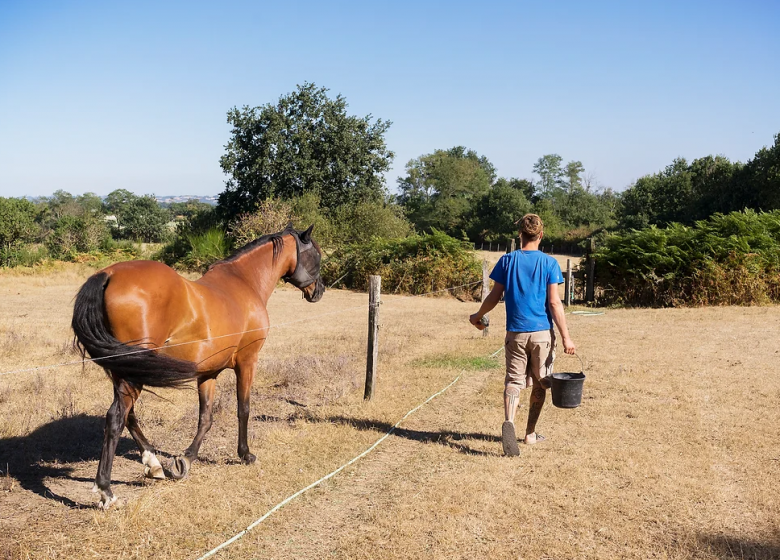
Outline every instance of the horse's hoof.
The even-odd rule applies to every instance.
[[[169,470],[172,477],[173,478],[178,480],[184,478],[188,473],[190,469],[191,463],[190,459],[185,456],[181,456],[173,459],[169,467]]]
[[[102,490],[98,490],[101,496],[98,506],[99,509],[106,511],[116,504],[118,499],[117,496],[111,495],[109,493]]]
[[[165,478],[164,470],[158,459],[156,458],[155,454],[145,450],[142,456],[142,462],[145,466],[144,475],[149,478],[164,480]]]
[[[248,465],[255,463],[256,459],[256,456],[251,453],[247,452],[241,459],[242,463]]]

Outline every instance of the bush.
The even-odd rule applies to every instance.
[[[780,210],[766,213],[749,211],[717,214],[690,227],[674,224],[666,228],[651,227],[643,230],[607,236],[602,247],[595,254],[596,262],[595,281],[602,302],[657,306],[743,304],[744,305],[780,302]]]
[[[25,245],[36,241],[41,230],[35,221],[37,214],[36,206],[26,199],[0,197],[0,266],[17,266],[25,250]]]
[[[49,255],[46,247],[39,244],[30,244],[26,245],[16,245],[10,248],[0,247],[0,266],[9,267],[14,267],[18,266],[29,267],[39,263],[46,259]]]
[[[412,229],[411,223],[404,217],[402,208],[398,205],[379,202],[361,202],[353,206],[344,206],[336,210],[333,220],[333,225],[335,241],[342,243],[365,243],[374,238],[398,239],[408,236]]]
[[[279,199],[269,199],[258,204],[254,212],[241,214],[231,223],[230,234],[235,240],[236,246],[242,246],[264,235],[273,233],[283,230],[294,218],[292,202]]]
[[[431,234],[415,234],[401,239],[388,239],[374,238],[367,242],[350,244],[334,252],[325,263],[322,270],[323,280],[329,285],[338,282],[343,286],[360,290],[367,289],[369,275],[382,275],[383,293],[422,294],[480,281],[483,269],[468,245],[434,229]],[[469,299],[476,298],[482,286],[476,284],[451,293]]]
[[[108,227],[103,219],[87,215],[79,216],[66,215],[56,221],[52,231],[46,240],[46,246],[52,257],[65,260],[73,260],[77,254],[95,252],[103,249],[107,249],[111,239]]]

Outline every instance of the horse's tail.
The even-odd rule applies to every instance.
[[[84,358],[86,353],[107,371],[112,378],[118,378],[139,386],[143,385],[157,387],[178,387],[182,386],[197,375],[196,363],[162,355],[154,350],[125,344],[116,339],[110,330],[104,305],[104,293],[111,276],[104,271],[91,276],[81,288],[76,296],[72,321],[72,326],[76,339],[74,343]]]

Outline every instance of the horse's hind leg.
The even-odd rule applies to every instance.
[[[99,507],[107,510],[117,499],[113,494],[110,485],[112,467],[118,441],[123,431],[127,421],[127,417],[140,391],[133,386],[123,381],[114,382],[114,400],[106,415],[106,422],[104,430],[104,440],[94,490],[100,492],[101,497]]]
[[[197,433],[191,445],[185,450],[184,456],[175,458],[170,467],[171,474],[175,479],[183,478],[188,472],[192,462],[197,459],[199,449],[206,434],[212,426],[212,409],[214,397],[216,381],[215,377],[198,380],[199,404],[199,417]]]
[[[157,479],[165,479],[165,475],[162,466],[156,456],[153,447],[145,437],[136,418],[133,405],[128,414],[127,423],[128,430],[142,453],[142,462],[145,467],[144,472],[145,476]]]

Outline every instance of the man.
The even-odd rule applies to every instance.
[[[537,214],[527,214],[519,222],[521,249],[501,257],[490,276],[495,285],[476,314],[470,315],[470,322],[481,330],[485,327],[481,323],[482,317],[494,308],[504,294],[507,322],[505,344],[506,370],[504,398],[505,420],[502,427],[502,440],[504,455],[519,456],[514,420],[521,390],[530,385],[531,391],[528,418],[524,442],[533,445],[545,438],[535,432],[536,426],[550,383],[546,376],[551,375],[555,352],[555,337],[552,322],[557,326],[562,338],[565,353],[574,354],[576,349],[568,331],[564,310],[558,292],[558,285],[564,282],[558,261],[538,250],[543,234],[543,222]]]

